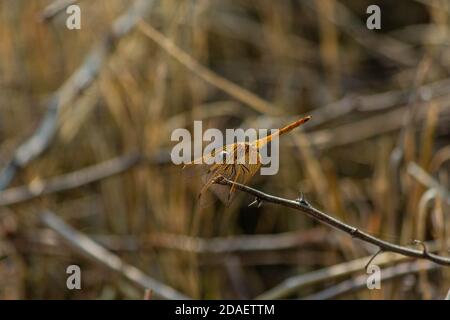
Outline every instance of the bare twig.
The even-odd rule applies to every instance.
[[[362,289],[367,288],[367,275],[362,275],[352,279],[346,280],[334,286],[329,287],[319,292],[303,298],[307,300],[319,300],[332,299],[344,294]],[[383,269],[381,273],[382,277],[382,282],[406,275],[416,273],[423,270],[430,271],[439,268],[439,266],[430,262],[420,263],[417,261],[413,262],[407,262]]]
[[[6,190],[0,193],[0,206],[7,206],[16,204],[42,196],[57,192],[67,191],[119,174],[131,168],[139,163],[142,158],[140,154],[136,153],[126,155],[116,158],[73,172],[44,181],[33,183],[29,185],[12,188]]]
[[[53,230],[66,241],[71,248],[97,262],[111,270],[118,273],[134,283],[145,289],[151,289],[154,293],[163,298],[180,300],[189,298],[170,287],[148,276],[135,267],[124,262],[117,256],[113,254],[87,236],[77,231],[51,212],[46,212],[41,215],[42,222],[48,227]]]
[[[429,188],[435,189],[446,202],[450,204],[450,192],[443,186],[434,178],[429,174],[421,167],[417,163],[412,162],[407,165],[407,172],[419,182],[423,185]]]
[[[60,13],[60,12],[64,10],[69,6],[78,2],[80,0],[55,0],[46,7],[45,8],[42,12],[40,16],[40,19],[45,22],[50,20]]]
[[[368,53],[388,59],[402,66],[413,66],[417,64],[418,60],[411,46],[389,36],[379,33],[370,32],[352,12],[343,4],[339,1],[335,1],[336,14],[330,17],[330,21],[340,28],[362,46],[367,49]],[[310,0],[301,2],[303,5],[314,10],[313,1]]]
[[[425,250],[423,251],[416,250],[405,246],[394,244],[371,235],[343,222],[317,209],[310,205],[306,205],[301,202],[278,197],[267,194],[242,184],[234,182],[223,177],[218,183],[224,184],[230,186],[234,185],[235,188],[257,197],[265,202],[277,204],[298,210],[319,221],[329,226],[333,227],[346,233],[353,237],[374,245],[386,252],[394,252],[408,257],[426,259],[442,265],[450,265],[450,258],[437,255],[429,252]]]
[[[264,114],[275,115],[280,112],[273,105],[251,92],[239,86],[217,74],[202,65],[179,47],[170,39],[165,36],[150,25],[142,21],[139,24],[140,30],[157,44],[171,56],[193,73],[208,83],[214,86],[257,111]]]
[[[144,238],[133,236],[125,236],[92,234],[88,235],[94,240],[112,251],[126,251],[124,252],[153,250],[157,248],[182,251],[206,255],[223,255],[229,253],[265,252],[292,249],[323,244],[333,246],[336,242],[336,237],[330,234],[321,228],[275,234],[245,235],[239,235],[227,237],[202,238],[176,234],[164,233],[156,233],[148,235]],[[50,230],[42,230],[25,234],[24,240],[28,243],[34,243],[51,246],[58,246],[59,242],[55,233]]]
[[[138,0],[134,3],[127,12],[115,20],[109,32],[107,32],[100,43],[95,46],[87,56],[82,64],[77,70],[51,97],[48,104],[46,113],[34,134],[27,140],[17,148],[14,154],[6,166],[0,173],[0,191],[4,190],[10,183],[18,171],[40,155],[47,149],[54,138],[58,128],[58,117],[61,109],[88,88],[93,82],[99,73],[107,57],[113,50],[118,40],[128,33],[133,28],[143,15],[147,14],[152,6],[153,1]]]
[[[385,112],[398,107],[401,107],[408,104],[410,100],[410,90],[400,89],[365,95],[347,95],[341,99],[314,110],[311,113],[315,121],[309,125],[309,129],[317,127],[343,117],[355,111],[363,113],[381,111]],[[415,88],[419,94],[424,94],[428,95],[430,99],[437,99],[446,95],[450,92],[450,79],[445,79],[422,85]],[[417,102],[422,105],[421,101]],[[405,114],[405,110],[401,113]],[[404,118],[400,117],[400,120]]]
[[[241,261],[239,257],[235,255],[229,255],[225,260],[225,269],[227,273],[230,280],[231,284],[239,299],[249,299],[249,295],[248,290],[246,283],[246,278],[244,274]]]
[[[310,132],[308,137],[312,145],[322,149],[346,145],[386,133],[395,131],[403,128],[405,116],[410,107],[406,105],[388,111],[383,113],[378,113],[372,116],[366,117],[348,124],[344,124],[337,127],[322,129],[311,132],[309,127],[308,130]],[[440,121],[444,126],[448,121],[450,106],[448,101],[449,95],[440,97],[436,97],[434,101],[439,105],[440,115]],[[425,113],[420,109],[417,117],[423,118]],[[314,111],[311,116],[314,116]]]
[[[369,260],[374,256],[368,256],[354,260],[334,265],[328,267],[303,274],[290,277],[284,280],[279,284],[267,291],[259,295],[256,299],[276,299],[285,298],[294,293],[307,286],[333,280],[347,276],[353,275],[353,274],[364,270],[368,260]],[[382,256],[378,256],[377,265],[381,267],[389,264],[396,263],[407,260],[408,257],[387,252]],[[436,250],[439,246],[437,241],[427,243],[429,250]]]

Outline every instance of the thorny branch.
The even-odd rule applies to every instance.
[[[295,293],[295,292],[299,292],[305,288],[314,285],[321,284],[346,277],[352,277],[357,273],[366,269],[369,260],[373,260],[373,256],[366,256],[358,259],[348,261],[298,275],[295,275],[287,278],[272,288],[258,295],[255,299],[264,300],[269,300],[286,298]],[[377,265],[381,268],[386,268],[389,266],[408,261],[409,257],[402,255],[395,254],[391,252],[387,252],[382,256],[377,255]],[[438,250],[440,246],[435,240],[431,242],[427,242],[426,244],[430,251]],[[438,265],[430,262],[431,265],[438,266]],[[365,280],[367,280],[367,273],[365,276]]]
[[[424,250],[418,250],[396,244],[380,239],[343,222],[315,208],[303,199],[303,201],[299,200],[291,200],[271,195],[265,193],[242,184],[234,182],[223,177],[215,183],[217,183],[231,186],[233,185],[238,189],[256,197],[261,201],[277,204],[298,210],[319,221],[327,225],[347,233],[353,237],[374,245],[380,248],[384,252],[394,252],[408,257],[425,259],[441,265],[450,265],[450,257],[444,257],[429,252],[423,242]]]

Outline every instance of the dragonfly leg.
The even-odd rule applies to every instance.
[[[230,191],[228,195],[228,201],[230,201],[232,195],[235,189],[235,185],[233,184],[231,187]],[[241,172],[240,172],[239,168],[237,171],[236,169],[236,174],[234,178],[234,182],[237,182]]]

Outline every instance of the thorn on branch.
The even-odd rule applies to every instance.
[[[297,199],[296,200],[299,204],[303,206],[310,207],[311,205],[307,201],[304,196],[303,192],[300,192],[300,197]]]
[[[248,207],[252,207],[256,205],[257,208],[260,208],[263,202],[262,200],[257,197],[256,197],[254,201],[249,204]]]
[[[422,246],[423,250],[423,254],[425,257],[429,257],[429,252],[424,242],[420,240],[413,240],[413,244]]]
[[[368,268],[376,257],[385,250],[381,249],[383,248],[379,248],[379,249],[369,260],[365,266],[365,269],[367,273]]]
[[[329,226],[340,230],[355,238],[374,245],[386,252],[392,252],[415,258],[421,258],[429,260],[442,265],[450,266],[450,258],[429,253],[428,250],[423,243],[419,242],[423,247],[424,249],[423,253],[417,251],[407,246],[403,246],[386,241],[371,235],[369,233],[362,231],[355,227],[345,223],[324,212],[317,209],[312,205],[307,202],[302,194],[296,201],[270,195],[242,184],[236,183],[224,178],[221,184],[234,185],[238,189],[251,195],[257,198],[248,206],[252,206],[256,205],[260,207],[262,203],[262,199],[266,202],[280,205],[298,210],[314,219],[319,221]]]

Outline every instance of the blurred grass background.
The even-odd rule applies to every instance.
[[[49,209],[75,228],[88,235],[142,271],[193,298],[253,298],[292,276],[304,274],[375,253],[375,249],[285,208],[268,205],[257,208],[246,207],[253,199],[241,193],[229,208],[219,204],[199,211],[197,201],[202,179],[182,179],[181,168],[170,163],[171,133],[174,128],[192,128],[193,120],[203,120],[204,128],[276,128],[306,113],[314,117],[305,127],[280,140],[280,169],[278,175],[256,177],[250,184],[265,192],[295,200],[302,191],[308,201],[345,222],[390,241],[409,245],[413,239],[437,241],[441,254],[448,254],[449,199],[419,182],[409,164],[417,163],[447,191],[450,183],[450,92],[449,3],[445,0],[398,1],[310,0],[165,0],[156,2],[144,20],[206,68],[264,99],[273,108],[263,113],[203,79],[176,59],[137,27],[115,42],[97,76],[86,89],[67,101],[59,111],[57,135],[43,154],[19,171],[9,187],[27,186],[36,189],[49,179],[137,151],[147,160],[119,174],[77,188],[0,206],[0,257],[0,297],[4,299],[142,299],[143,290],[70,249],[55,234],[40,223],[37,215]],[[34,133],[47,109],[48,100],[82,64],[87,54],[104,39],[115,19],[125,13],[132,2],[120,0],[80,1],[82,30],[67,30],[65,10],[45,22],[39,19],[51,1],[0,1],[0,167],[4,167],[18,146]],[[405,275],[382,283],[382,290],[354,289],[339,297],[378,299],[442,299],[450,287],[449,269],[443,268]],[[289,297],[305,297],[365,272],[363,268],[344,277],[327,279],[292,292]],[[66,268],[69,264],[78,264],[82,271],[82,290],[66,290]],[[366,29],[366,9],[371,3],[381,6],[381,30]],[[245,250],[245,246],[256,241],[260,248]],[[218,244],[221,250],[207,250],[211,244]]]

